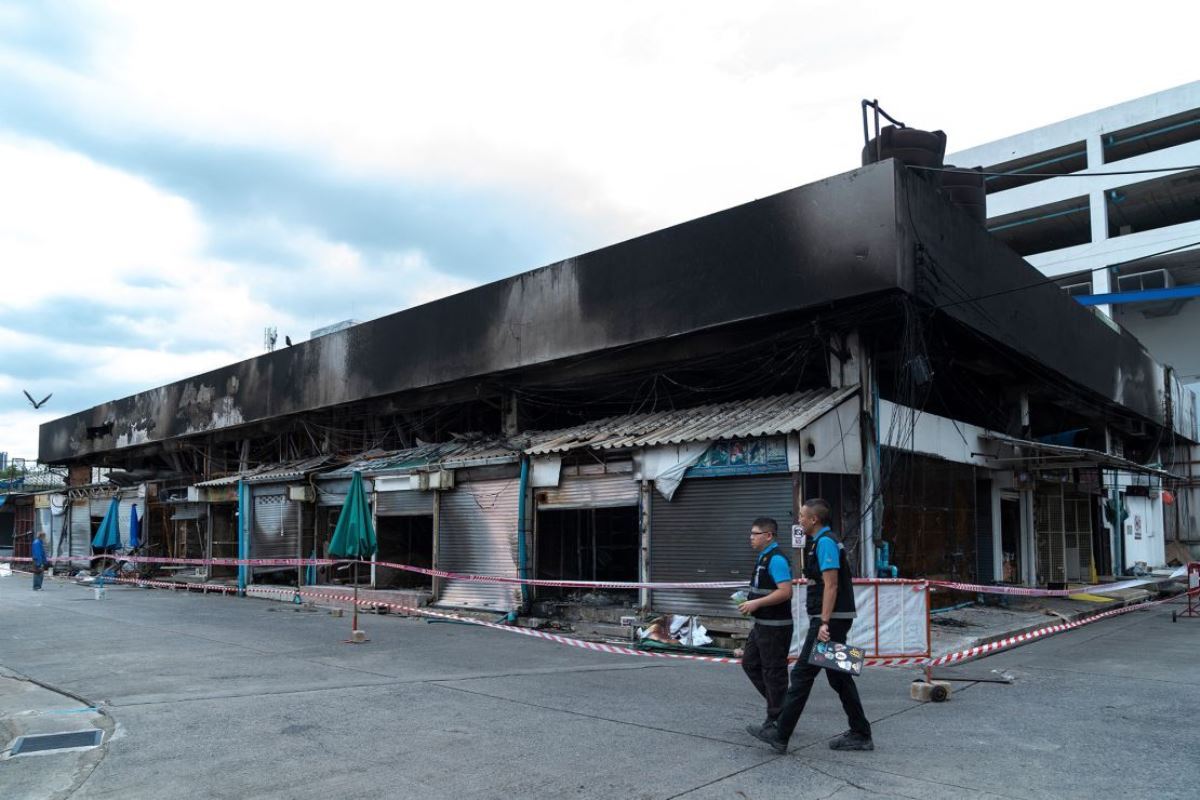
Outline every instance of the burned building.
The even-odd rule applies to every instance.
[[[193,557],[229,548],[234,515],[248,514],[252,553],[323,554],[351,473],[368,479],[384,560],[496,576],[627,581],[712,581],[744,578],[753,560],[744,536],[754,516],[776,516],[785,535],[804,497],[827,497],[860,573],[1032,584],[1064,583],[1165,562],[1165,542],[1149,543],[1128,522],[1131,499],[1169,490],[1171,474],[1157,467],[1160,449],[1197,442],[1196,399],[1132,337],[1069,298],[943,194],[929,177],[889,160],[727,210],[43,424],[39,456],[47,464],[109,467],[143,488],[153,519],[196,521],[196,537],[178,548]],[[509,610],[531,601],[566,602],[565,592],[396,575],[380,567],[371,579],[446,605]],[[729,599],[694,590],[641,591],[614,600],[648,609],[711,614],[725,609]],[[323,579],[295,571],[263,580]],[[253,488],[243,502],[228,488],[240,482]]]

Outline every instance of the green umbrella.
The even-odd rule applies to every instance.
[[[354,559],[354,608],[352,630],[358,630],[357,612],[358,608],[358,562],[370,558],[375,554],[377,547],[376,535],[372,523],[370,510],[363,486],[361,473],[356,470],[353,474],[351,484],[328,549],[329,557],[341,559]]]

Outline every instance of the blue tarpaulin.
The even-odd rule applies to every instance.
[[[119,526],[119,501],[117,497],[113,497],[109,507],[92,542],[93,549],[100,550],[115,549],[121,547],[121,540]]]
[[[138,547],[140,543],[140,521],[138,515],[137,505],[133,504],[131,508],[129,531],[129,548],[133,549]]]

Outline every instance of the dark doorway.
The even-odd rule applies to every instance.
[[[537,516],[537,538],[536,551],[537,577],[541,579],[558,580],[637,581],[639,573],[639,528],[637,507],[555,510],[539,510]],[[559,598],[581,593],[578,588],[539,587],[537,593],[540,598]],[[615,603],[637,600],[637,590],[606,591]]]
[[[378,561],[396,563],[425,568],[433,568],[433,515],[413,515],[409,516],[382,516],[377,518]],[[376,566],[376,587],[399,589],[432,589],[432,578],[424,574],[380,566]]]
[[[1001,514],[1002,582],[1015,584],[1022,582],[1020,534],[1020,507],[1019,498],[1015,496],[1002,496],[1000,506]]]
[[[858,575],[860,571],[858,551],[861,538],[861,523],[862,519],[860,481],[860,476],[813,472],[803,474],[803,491],[801,500],[820,498],[830,504],[832,527],[849,555],[850,566],[853,574]],[[779,536],[790,540],[790,530],[780,529]]]
[[[0,548],[8,549],[13,547],[14,541],[15,515],[10,513],[0,513]]]
[[[211,554],[213,558],[238,558],[237,503],[214,503],[210,505],[211,513]],[[211,578],[230,578],[237,575],[238,567],[233,565],[219,565],[213,564]]]

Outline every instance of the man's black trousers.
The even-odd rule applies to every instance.
[[[865,716],[853,677],[843,672],[812,666],[807,661],[820,627],[820,619],[812,618],[799,658],[792,671],[790,684],[777,720],[779,738],[786,742],[793,732],[802,713],[818,673],[824,671],[831,687],[837,692],[848,719],[850,730],[867,737],[871,736],[870,724]],[[830,622],[830,637],[833,642],[845,643],[853,620],[835,619]]]
[[[767,702],[767,722],[774,721],[779,714],[788,686],[788,656],[793,636],[792,624],[770,626],[756,623],[745,644],[742,665],[751,682]]]

